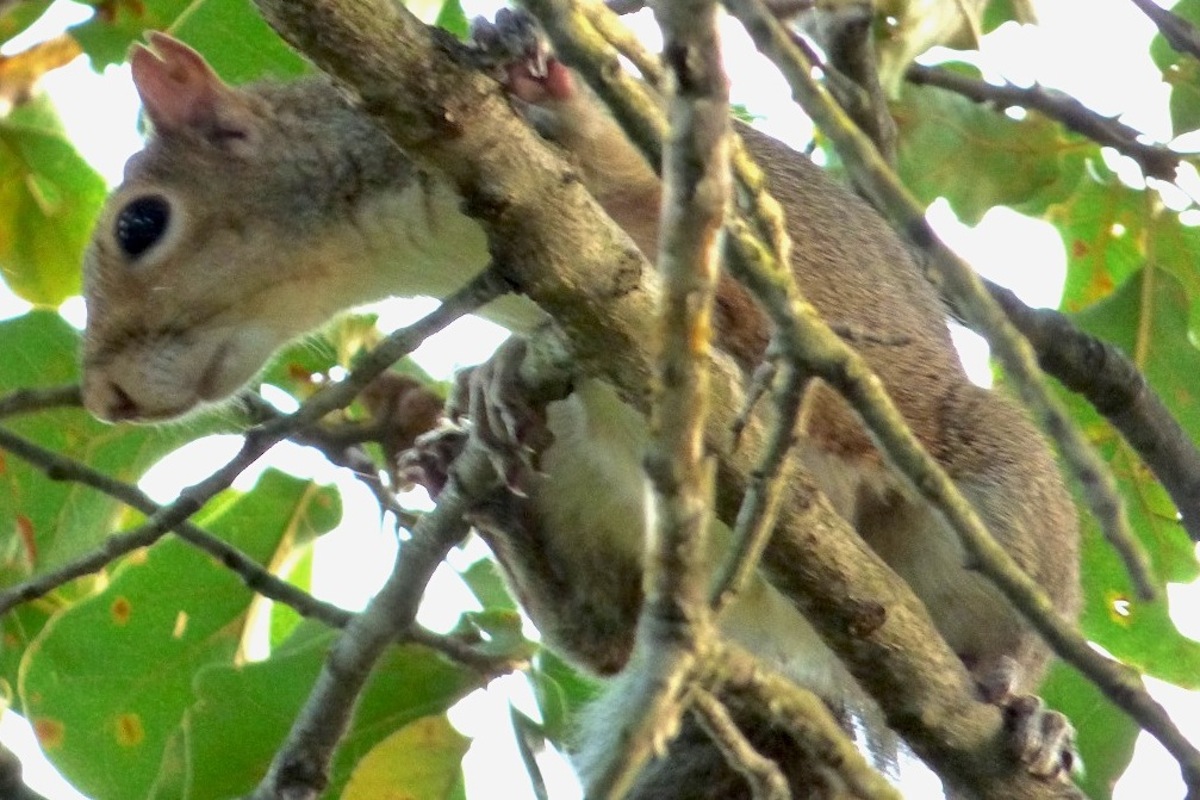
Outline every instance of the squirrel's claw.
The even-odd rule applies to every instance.
[[[402,482],[423,486],[431,497],[436,499],[444,489],[450,478],[451,465],[465,447],[468,435],[466,431],[452,426],[444,426],[418,436],[412,447],[403,452],[397,459],[397,474]]]
[[[1013,757],[1023,764],[1031,775],[1044,780],[1066,780],[1081,769],[1082,761],[1075,747],[1075,730],[1065,715],[1048,707],[1039,696],[1018,692],[1022,670],[1016,660],[1007,656],[1001,658],[994,666],[976,675],[980,692],[984,700],[999,707],[1003,715],[1008,747]]]
[[[538,456],[551,442],[544,409],[530,402],[520,381],[519,370],[526,353],[526,341],[519,337],[510,337],[486,363],[460,374],[456,389],[447,404],[447,413],[451,419],[470,418],[472,435],[487,449],[499,474],[509,488],[518,495],[525,496],[531,479],[538,471]]]
[[[1075,747],[1075,730],[1066,716],[1048,707],[1040,697],[1027,694],[1014,696],[1002,706],[1005,728],[1009,736],[1009,745],[1013,753],[1033,776],[1047,780],[1064,780],[1081,767],[1081,760]]]

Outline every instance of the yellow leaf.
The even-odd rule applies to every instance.
[[[461,783],[461,760],[471,741],[457,732],[442,715],[421,718],[397,731],[379,743],[359,762],[346,785],[340,800],[435,800],[453,797]]]

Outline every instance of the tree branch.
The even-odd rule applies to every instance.
[[[734,526],[734,544],[715,583],[710,601],[715,615],[720,615],[747,586],[759,564],[777,522],[778,506],[785,482],[791,474],[787,467],[787,459],[795,444],[795,435],[806,388],[811,381],[789,361],[782,366],[780,384],[773,394],[776,415],[760,464],[749,476],[747,489]]]
[[[1121,552],[1141,552],[1128,526],[1114,480],[1109,470],[1070,420],[1061,404],[1048,393],[1028,343],[1016,332],[995,302],[988,296],[975,272],[936,236],[915,200],[905,191],[870,143],[812,77],[812,65],[761,3],[747,0],[726,3],[746,26],[759,48],[781,68],[798,101],[829,137],[852,174],[855,184],[867,194],[873,206],[927,254],[951,300],[964,314],[969,324],[986,337],[1024,402],[1054,440],[1082,486],[1088,503],[1109,540],[1121,542]]]
[[[980,740],[993,734],[997,717],[974,701],[974,689],[958,661],[934,631],[923,607],[909,590],[818,496],[811,483],[796,477],[788,484],[780,527],[767,553],[767,567],[775,584],[800,604],[834,649],[852,665],[856,675],[889,711],[889,720],[914,740],[928,744],[922,753],[972,788],[989,785],[1002,797],[1012,797],[1012,764],[997,750],[987,769],[963,767],[980,754]],[[535,12],[553,39],[558,53],[570,52],[585,60],[576,64],[587,79],[600,78],[594,88],[612,104],[617,117],[638,115],[638,109],[622,105],[625,90],[608,91],[617,80],[601,67],[608,59],[593,57],[589,50],[597,41],[586,34],[576,37],[576,19],[558,4],[538,2]],[[709,444],[725,455],[719,482],[721,518],[730,519],[736,514],[747,476],[753,468],[744,454],[759,452],[753,435],[730,454],[727,440],[713,434]],[[946,715],[960,721],[975,715],[968,731],[928,724],[939,714],[925,715],[912,711],[920,703],[950,709]],[[729,394],[715,393],[714,405],[726,411],[741,407]],[[820,339],[822,356],[828,358],[831,348],[844,349],[836,336]],[[869,609],[888,607],[886,623],[878,629]],[[795,310],[785,304],[775,323],[793,325],[786,317]],[[1048,790],[1027,779],[1023,787],[1035,796]],[[770,259],[766,250],[752,250],[741,257]],[[655,122],[641,119],[636,130],[655,130]],[[746,231],[750,225],[734,220],[731,231]],[[762,274],[779,275],[779,270],[760,266]],[[853,577],[845,573],[849,563],[857,568]],[[855,375],[865,374],[861,367],[846,370]],[[960,516],[973,517],[968,505]],[[571,37],[570,42],[559,42],[558,36]],[[638,141],[653,153],[652,144]],[[772,249],[787,248],[784,241]],[[819,545],[815,531],[822,531]]]
[[[989,290],[1018,329],[1027,337],[1038,356],[1039,363],[1069,389],[1082,395],[1117,429],[1128,444],[1132,446],[1170,495],[1181,516],[1181,523],[1193,541],[1200,541],[1200,452],[1134,364],[1117,348],[1084,333],[1074,326],[1065,315],[1050,309],[1034,309],[1026,306],[1012,291],[990,284]],[[1152,582],[1152,575],[1148,572],[1139,577],[1142,582]],[[1139,576],[1134,575],[1134,584],[1138,585]],[[1127,557],[1127,566],[1134,562]]]
[[[726,761],[744,777],[751,788],[751,797],[755,800],[790,800],[792,795],[778,764],[758,753],[738,728],[727,708],[713,695],[704,689],[695,689],[693,693],[691,710],[701,726],[726,757]]]
[[[982,289],[972,271],[935,237],[915,205],[892,178],[866,141],[840,118],[836,108],[811,80],[811,71],[772,18],[753,2],[729,3],[732,12],[745,23],[757,42],[783,69],[795,91],[804,93],[805,107],[836,143],[845,163],[861,176],[859,185],[874,189],[875,205],[906,230],[933,255],[953,295],[961,301],[970,296],[971,316],[990,332],[1007,332],[989,337],[1011,374],[1019,370],[1022,395],[1039,413],[1057,441],[1072,443],[1071,454],[1086,461],[1073,464],[1081,480],[1093,493],[1093,508],[1116,502],[1115,490],[1096,492],[1100,476],[1111,477],[1088,449],[1055,401],[1050,399],[1036,374],[1027,343],[1010,329],[1001,311],[993,302],[978,303]],[[1075,630],[1056,623],[1049,605],[1036,586],[1024,586],[1029,581],[998,567],[1008,557],[1000,552],[982,559],[985,540],[965,536],[962,541],[977,563],[1052,646],[1056,653],[1088,675],[1111,699],[1163,743],[1179,761],[1190,786],[1200,786],[1200,753],[1188,742],[1163,709],[1141,687],[1136,675],[1124,666],[1095,652]],[[1117,538],[1128,544],[1133,538],[1126,534]],[[955,526],[961,535],[967,529]],[[883,431],[872,426],[877,435]]]
[[[1153,0],[1131,0],[1154,24],[1169,45],[1179,52],[1200,60],[1200,35],[1193,24],[1171,11],[1161,7]]]
[[[0,398],[0,419],[11,416],[61,407],[82,407],[81,388],[77,385],[64,385],[66,386],[50,387],[24,388],[16,390]]]
[[[370,672],[387,647],[411,627],[426,586],[433,573],[451,549],[467,535],[469,528],[465,518],[471,493],[460,488],[495,482],[495,473],[481,447],[469,447],[455,464],[465,477],[454,476],[439,499],[438,507],[420,520],[411,538],[400,551],[392,575],[362,613],[354,617],[330,650],[319,678],[267,773],[251,797],[255,800],[279,800],[296,797],[317,797],[328,783],[328,768],[337,745],[347,729]]]
[[[344,628],[355,614],[321,600],[274,575],[236,548],[191,522],[184,521],[172,530],[180,539],[211,556],[239,576],[247,588],[264,597],[288,606],[305,618],[318,620],[333,628]],[[74,481],[98,490],[149,516],[162,508],[134,486],[112,478],[81,463],[58,455],[0,427],[0,448],[9,451],[45,472],[51,480]],[[0,591],[0,616],[19,604],[38,598],[74,579],[98,571],[120,556],[154,542],[143,542],[136,537],[117,534],[109,538],[102,547],[53,572]],[[414,625],[404,636],[403,640],[427,646],[462,664],[489,676],[507,673],[520,666],[508,659],[492,656],[451,637],[436,634]]]
[[[914,64],[907,70],[907,79],[916,84],[933,86],[957,93],[975,102],[993,104],[999,111],[1014,106],[1037,111],[1103,146],[1110,146],[1137,162],[1145,175],[1172,182],[1182,157],[1166,147],[1139,141],[1140,132],[1112,117],[1104,117],[1066,93],[1035,84],[1025,89],[1009,83],[997,85],[947,69]]]
[[[646,409],[649,368],[644,349],[653,294],[640,260],[574,180],[563,179],[563,166],[514,118],[496,90],[451,58],[454,48],[414,23],[396,6],[380,1],[256,0],[275,26],[322,67],[357,89],[366,107],[417,161],[448,176],[488,234],[492,251],[506,265],[505,275],[560,323],[581,371],[606,378],[635,408]],[[958,660],[940,641],[917,599],[803,481],[790,484],[777,537],[787,543],[769,560],[794,578],[784,589],[807,599],[804,604],[838,652],[867,672],[878,672],[873,693],[896,710],[890,719],[912,736],[924,731],[934,763],[962,783],[1005,798],[1062,793],[1016,771],[999,740],[999,712],[974,700],[974,688]],[[762,431],[748,426],[740,451],[729,453],[728,433],[742,406],[735,380],[726,369],[713,387],[706,441],[721,457],[721,518],[733,518],[758,444]]]
[[[647,595],[639,619],[636,666],[629,690],[638,698],[627,707],[641,712],[632,719],[623,719],[623,746],[609,756],[587,789],[590,797],[622,797],[657,747],[677,729],[698,652],[713,633],[706,597],[708,575],[704,565],[711,514],[712,468],[702,449],[708,405],[713,307],[720,265],[720,230],[729,198],[728,149],[729,131],[728,88],[720,57],[715,0],[694,0],[659,5],[655,11],[663,31],[673,135],[664,151],[663,217],[658,256],[663,292],[656,321],[661,343],[651,415],[651,438],[645,461],[656,528],[648,566]]]
[[[765,668],[748,653],[738,647],[726,645],[710,656],[708,668],[715,684],[712,688],[738,706],[770,709],[774,723],[787,732],[800,747],[805,761],[816,771],[831,771],[843,782],[841,786],[850,796],[864,800],[899,800],[900,794],[866,759],[820,697]]]

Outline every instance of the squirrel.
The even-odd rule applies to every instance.
[[[84,405],[102,420],[148,422],[171,419],[227,397],[254,377],[274,350],[349,307],[399,294],[444,296],[474,276],[489,260],[485,237],[445,182],[417,167],[324,77],[230,87],[189,46],[155,32],[131,56],[132,75],[153,131],[101,213],[85,257]],[[994,536],[1045,589],[1062,615],[1075,616],[1079,604],[1076,513],[1047,444],[1025,416],[1002,396],[969,383],[951,343],[942,307],[904,243],[873,210],[805,157],[747,126],[740,130],[788,215],[793,269],[804,292],[829,320],[876,334],[857,343],[921,441],[977,507]],[[551,443],[540,456],[539,474],[520,502],[498,501],[484,534],[517,597],[550,646],[593,675],[612,676],[629,658],[642,591],[645,515],[641,465],[646,422],[601,381],[585,379],[568,398],[545,409]],[[845,402],[825,386],[816,388],[798,456],[840,513],[926,603],[937,627],[983,686],[1004,673],[1013,693],[1033,690],[1048,661],[1048,650],[986,580],[967,568],[957,539],[887,467]],[[644,252],[654,253],[659,209],[659,182],[596,98],[552,57],[541,71],[514,69],[509,87],[544,134],[563,147],[598,201]],[[722,632],[833,703],[859,695],[853,680],[791,603],[760,576],[721,619]],[[704,749],[703,741],[677,745],[647,770],[633,797],[739,797],[748,791],[734,771],[679,754],[679,748]],[[717,345],[749,371],[761,359],[770,332],[745,291],[724,279],[716,308]],[[1034,773],[1057,779],[1070,765],[1068,726],[1024,755]],[[509,296],[482,311],[519,335],[542,323],[544,316],[529,300]]]

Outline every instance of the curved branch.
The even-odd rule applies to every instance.
[[[331,648],[317,682],[265,776],[251,797],[255,800],[275,800],[292,797],[315,797],[325,789],[329,765],[335,750],[351,720],[359,698],[374,665],[392,643],[411,627],[426,586],[437,566],[470,529],[465,520],[468,495],[460,491],[458,478],[452,478],[434,511],[424,517],[398,555],[393,573],[363,612],[353,618]],[[469,471],[478,482],[486,482],[489,472],[494,483],[496,476],[482,448],[469,448],[456,463],[456,468]]]
[[[1043,368],[1070,389],[1082,395],[1117,429],[1169,493],[1181,516],[1181,523],[1193,541],[1200,541],[1200,452],[1132,361],[1116,347],[1080,331],[1065,315],[1050,309],[1034,309],[1027,306],[1010,290],[990,284],[988,288],[1018,329],[1029,339]],[[1151,578],[1148,572],[1141,580],[1149,582]]]
[[[617,752],[610,753],[587,788],[589,796],[622,797],[669,730],[676,730],[689,691],[698,652],[713,633],[705,595],[708,576],[704,568],[711,517],[711,465],[701,446],[709,406],[713,313],[720,262],[720,232],[730,192],[728,86],[720,59],[715,0],[687,0],[658,6],[655,11],[664,35],[673,135],[664,150],[663,215],[658,257],[663,289],[656,320],[661,339],[650,424],[651,436],[645,459],[656,543],[648,559],[647,596],[638,621],[638,647],[643,649],[628,689],[640,699],[628,705],[639,712],[621,721],[626,733]]]
[[[991,103],[1001,110],[1014,106],[1037,111],[1103,146],[1112,147],[1137,162],[1145,175],[1170,182],[1174,180],[1176,171],[1182,160],[1180,155],[1166,147],[1139,141],[1140,132],[1115,118],[1102,116],[1066,93],[1035,84],[1026,88],[1007,83],[998,86],[948,69],[914,64],[908,70],[906,76],[914,84],[933,86],[957,93],[977,103]]]
[[[751,788],[751,794],[754,800],[790,800],[791,796],[787,783],[778,765],[772,760],[758,753],[739,728],[726,707],[713,694],[703,689],[694,689],[691,710],[700,725],[725,756],[727,763],[743,776]]]

